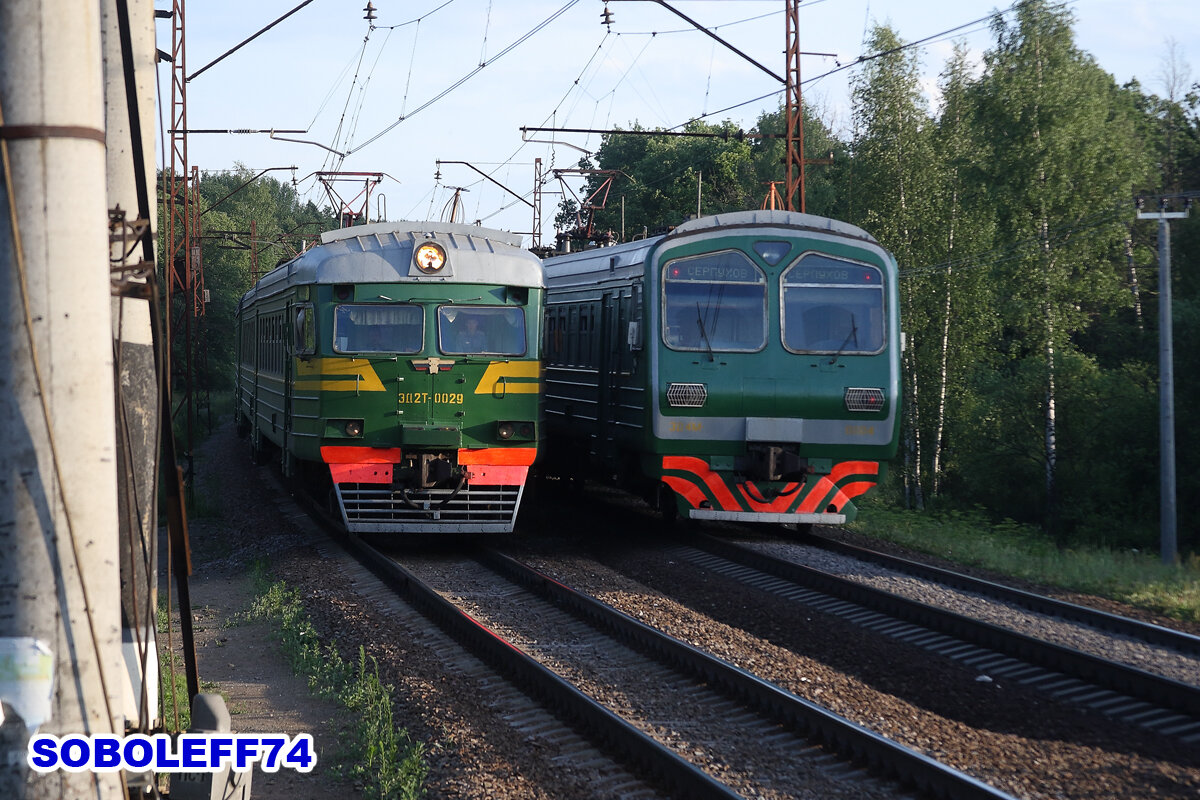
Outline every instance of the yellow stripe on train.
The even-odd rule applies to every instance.
[[[317,389],[321,391],[384,391],[385,387],[368,360],[362,358],[341,357],[337,358],[316,358],[296,361],[296,379],[295,384],[297,389]]]
[[[516,394],[537,394],[540,388],[541,361],[497,361],[490,364],[474,390],[474,394],[491,394],[495,395]]]

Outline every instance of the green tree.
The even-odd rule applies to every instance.
[[[956,467],[947,454],[956,452],[955,440],[972,437],[973,431],[957,423],[972,387],[972,372],[991,366],[988,346],[999,333],[994,294],[986,271],[978,268],[976,256],[992,248],[995,234],[994,213],[980,179],[981,151],[973,131],[978,122],[970,95],[972,81],[966,46],[957,45],[941,76],[941,110],[933,138],[934,198],[938,201],[929,209],[930,255],[933,261],[927,281],[930,324],[924,340],[914,343],[925,355],[930,387],[927,418],[928,481],[932,496],[940,493],[946,473]]]
[[[674,226],[696,214],[698,198],[702,215],[746,208],[750,198],[745,187],[752,182],[749,144],[730,121],[716,126],[694,121],[686,125],[681,135],[660,136],[611,134],[605,135],[593,161],[582,161],[580,167],[617,173],[605,206],[594,213],[596,230],[611,230],[619,234],[623,226],[627,238],[665,226]],[[608,175],[588,175],[579,198],[585,199],[597,191]],[[634,123],[631,130],[645,130]],[[560,219],[567,205],[560,206]]]
[[[1117,206],[1132,194],[1134,177],[1132,124],[1120,110],[1114,81],[1074,45],[1071,12],[1042,0],[1020,2],[1012,25],[996,19],[996,46],[985,55],[985,74],[977,87],[982,143],[986,148],[988,188],[995,196],[999,237],[1011,244],[1011,256],[992,264],[992,279],[1005,290],[997,296],[1004,333],[1000,352],[1021,369],[1011,374],[1029,386],[1030,364],[1038,364],[1042,482],[1040,492],[1034,492],[1028,473],[1020,476],[1048,529],[1061,533],[1057,520],[1059,508],[1059,367],[1065,355],[1076,348],[1074,337],[1087,328],[1096,310],[1128,302],[1118,269],[1123,249],[1123,226],[1131,209]],[[1028,409],[1008,408],[1010,416],[1028,417]]]
[[[228,389],[232,384],[236,344],[234,337],[234,317],[240,297],[251,287],[254,278],[272,269],[279,262],[297,254],[322,231],[337,227],[337,220],[328,209],[320,209],[313,202],[301,203],[292,185],[241,167],[228,173],[204,173],[200,175],[198,200],[200,251],[198,270],[208,297],[201,315],[192,316],[191,303],[176,297],[171,313],[173,320],[182,321],[186,313],[192,337],[191,388],[198,395]],[[177,378],[188,359],[183,324],[172,331],[172,359],[178,368],[173,370]],[[160,230],[165,231],[161,217],[165,212],[165,203],[160,206]],[[166,258],[168,247],[159,247],[160,257]]]
[[[200,184],[201,253],[205,283],[210,299],[198,329],[207,349],[207,372],[197,377],[213,390],[228,389],[232,384],[236,343],[234,339],[234,318],[239,300],[257,278],[281,262],[297,254],[323,231],[337,227],[337,221],[328,210],[320,210],[313,202],[302,203],[292,185],[268,175],[262,175],[241,166],[232,172],[203,174]]]
[[[567,196],[560,204],[555,225],[573,224],[582,201],[597,191],[610,172],[616,173],[605,207],[595,212],[595,227],[600,231],[611,230],[620,234],[623,219],[626,239],[678,224],[696,214],[698,194],[700,215],[762,208],[771,182],[782,184],[785,177],[784,113],[782,109],[759,116],[755,131],[747,135],[730,119],[716,125],[695,121],[687,124],[679,134],[643,135],[644,129],[635,123],[629,128],[638,134],[606,134],[593,160],[580,161],[581,170],[600,170],[607,174],[587,176],[578,201]],[[842,216],[847,196],[842,178],[847,168],[847,147],[805,106],[804,126],[806,159],[832,163],[807,166],[807,210],[815,215]]]
[[[849,196],[845,180],[849,167],[849,146],[837,138],[806,102],[803,107],[804,158],[807,163],[805,169],[806,213],[842,219],[847,218]],[[781,107],[776,111],[762,113],[756,122],[756,131],[763,136],[752,141],[751,152],[753,163],[753,183],[743,187],[751,203],[747,208],[761,208],[771,183],[775,182],[781,195],[785,192],[786,110]],[[799,207],[798,197],[794,203]]]
[[[855,131],[852,168],[855,196],[866,200],[855,204],[853,220],[873,235],[904,265],[934,263],[939,252],[930,226],[938,200],[932,136],[933,127],[920,86],[920,67],[915,51],[902,49],[902,43],[891,27],[876,26],[868,39],[867,50],[887,54],[872,60],[852,79]],[[922,422],[926,405],[922,390],[929,382],[933,344],[940,339],[940,310],[931,303],[933,289],[928,274],[910,271],[901,282],[901,319],[911,345],[903,355],[904,424],[902,456],[906,500],[920,509],[924,506],[922,458]]]

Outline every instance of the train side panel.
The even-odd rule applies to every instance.
[[[643,272],[646,243],[605,248],[605,259],[598,270],[586,258],[580,262],[586,269],[570,275],[559,264],[557,288],[552,297],[548,291],[544,325],[545,403],[549,468],[560,473],[575,472],[606,480],[638,470],[636,454],[646,448],[650,417],[650,398],[647,389],[648,364],[644,346],[645,307]]]

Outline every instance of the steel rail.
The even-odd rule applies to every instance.
[[[1183,653],[1200,655],[1200,636],[1041,595],[961,573],[838,541],[810,533],[799,533],[794,535],[797,541],[949,586],[1002,600],[1035,612],[1087,625],[1100,630],[1127,636],[1155,645],[1167,647]]]
[[[338,539],[341,544],[423,613],[473,653],[554,711],[556,715],[620,756],[626,763],[666,784],[679,796],[719,800],[733,800],[740,795],[590,698],[552,671],[453,605],[405,568],[353,535]]]
[[[732,543],[701,534],[692,534],[684,543],[714,555],[883,614],[922,626],[1039,666],[1059,671],[1101,687],[1160,705],[1169,710],[1200,716],[1200,688],[1011,630],[834,576],[809,567],[778,559]]]
[[[479,556],[481,561],[504,576],[567,609],[594,626],[602,629],[662,662],[718,688],[738,702],[746,704],[805,735],[810,740],[871,771],[909,785],[930,796],[960,798],[964,800],[1012,798],[1008,794],[901,745],[784,690],[699,649],[671,637],[595,599],[578,592],[500,552],[485,549]]]

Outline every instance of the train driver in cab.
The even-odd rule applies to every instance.
[[[475,315],[463,315],[462,325],[457,334],[455,342],[457,351],[465,353],[479,353],[488,351],[488,339],[487,335],[480,325],[479,318]]]

